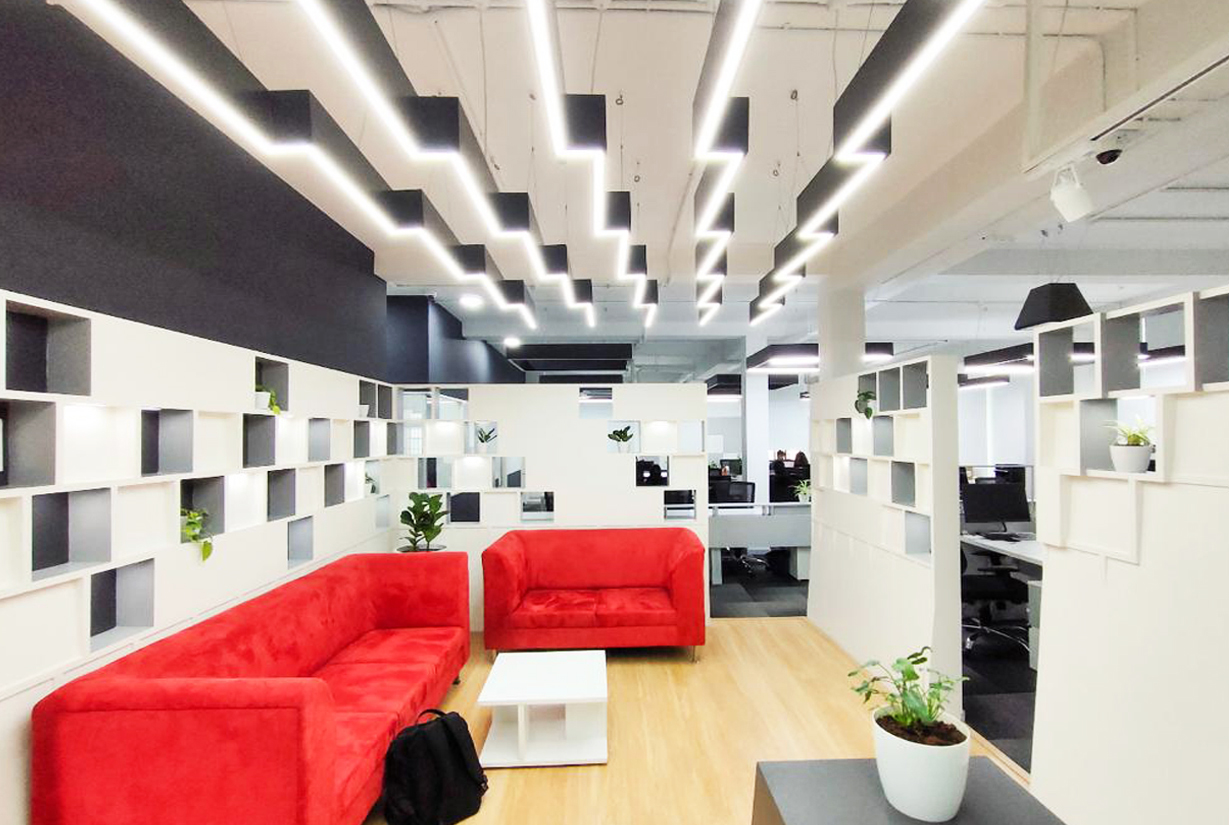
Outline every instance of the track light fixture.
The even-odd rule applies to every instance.
[[[1093,203],[1090,195],[1083,185],[1073,164],[1061,168],[1056,174],[1050,193],[1050,200],[1065,221],[1074,222],[1083,218],[1093,211]]]

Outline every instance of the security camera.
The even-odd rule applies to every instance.
[[[1116,162],[1123,154],[1123,150],[1119,148],[1114,148],[1098,152],[1095,156],[1098,163],[1102,165],[1110,165]]]

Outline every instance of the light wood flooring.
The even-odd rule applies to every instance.
[[[805,618],[714,619],[697,664],[682,650],[611,652],[608,658],[609,722],[609,761],[607,765],[554,768],[493,769],[487,772],[490,786],[480,812],[466,823],[557,825],[725,825],[749,825],[756,762],[770,760],[872,757],[873,747],[867,714],[857,696],[848,689],[853,661]],[[443,708],[458,711],[467,718],[480,751],[491,714],[474,704],[490,666],[476,633],[471,660],[462,672],[462,684],[450,691]],[[385,825],[377,807],[365,825]],[[986,753],[986,747],[975,741],[975,752]]]

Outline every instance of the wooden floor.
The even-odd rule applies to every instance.
[[[871,757],[873,748],[867,713],[848,687],[852,661],[805,618],[714,619],[698,664],[682,650],[612,652],[608,657],[609,723],[609,761],[606,765],[557,768],[495,769],[488,771],[490,787],[479,813],[466,822],[545,825],[750,824],[755,762],[767,760]],[[490,721],[489,711],[474,706],[490,665],[476,634],[474,652],[458,686],[448,696],[444,708],[461,712],[468,721],[480,750]],[[385,825],[377,810],[366,825]]]

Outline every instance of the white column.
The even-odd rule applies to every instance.
[[[766,504],[769,500],[769,465],[772,450],[769,415],[768,376],[762,373],[745,373],[743,391],[744,474],[746,479],[755,484],[755,502]],[[745,339],[747,357],[767,346],[767,336],[763,334],[752,334]]]
[[[818,296],[818,328],[821,365],[821,376],[826,380],[850,374],[862,369],[865,350],[865,302],[862,286],[825,285],[820,288]]]

